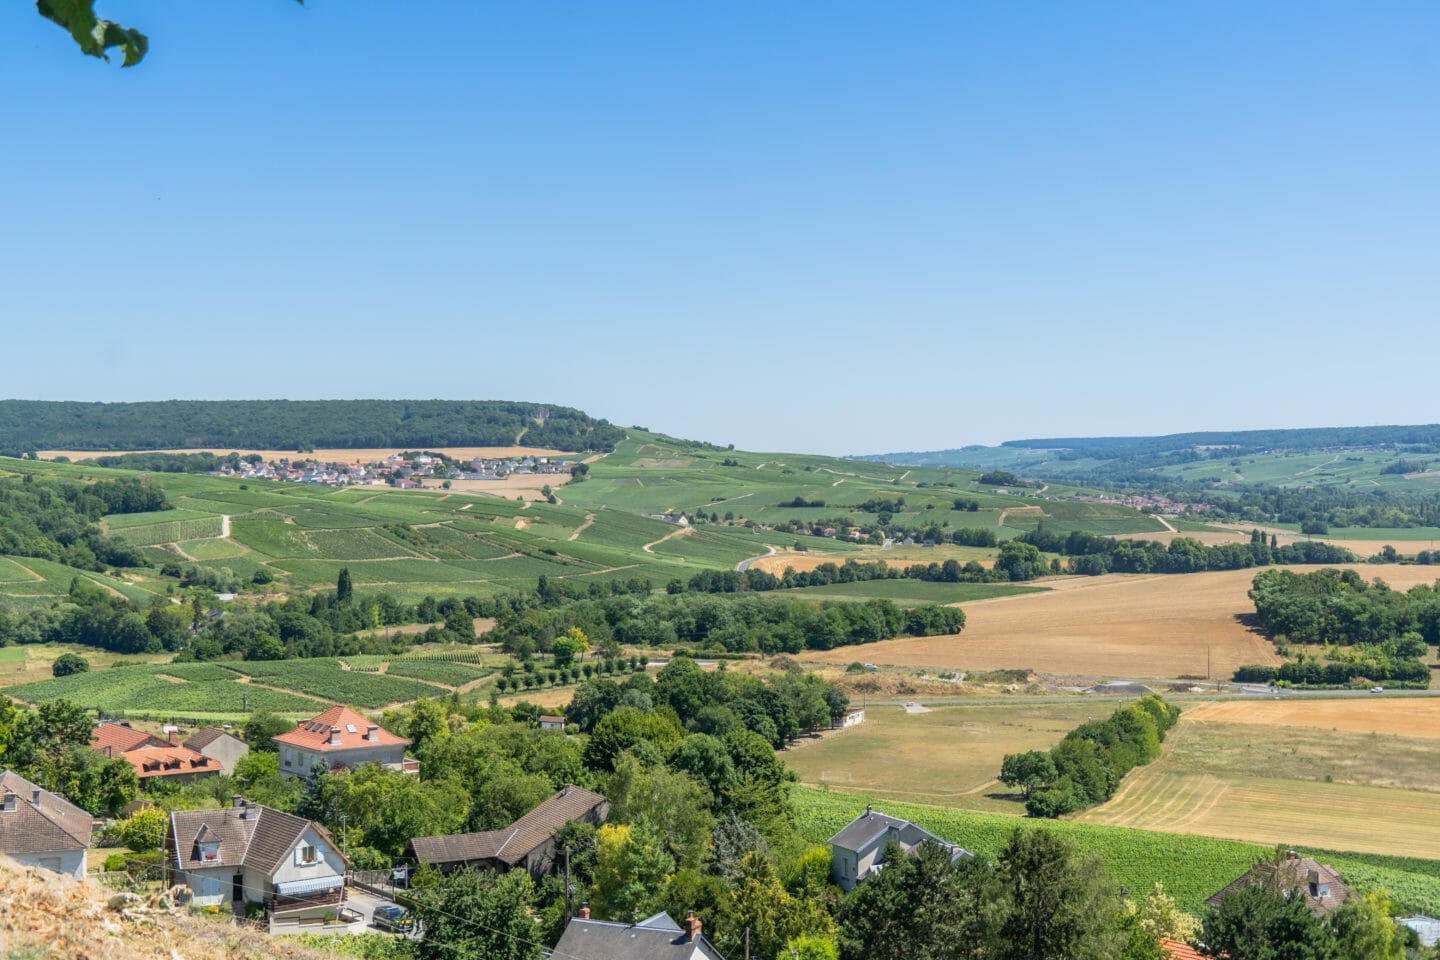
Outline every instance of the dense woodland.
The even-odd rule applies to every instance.
[[[114,404],[8,400],[0,402],[0,453],[15,456],[42,449],[133,450],[198,447],[230,449],[309,449],[329,447],[369,448],[373,447],[510,446],[522,438],[524,445],[577,451],[610,449],[624,436],[623,429],[571,408],[544,404],[490,401],[399,400],[251,401],[169,401]]]
[[[1320,652],[1305,652],[1279,667],[1241,666],[1234,677],[1241,682],[1282,682],[1302,686],[1366,685],[1377,680],[1403,687],[1428,687],[1431,672],[1424,661],[1429,645],[1440,643],[1440,590],[1435,586],[1418,585],[1406,592],[1394,591],[1379,579],[1367,582],[1353,570],[1324,569],[1306,575],[1277,569],[1257,573],[1250,592],[1258,622],[1282,650],[1289,650],[1292,644],[1321,648]]]
[[[135,477],[84,484],[37,479],[28,474],[21,478],[0,479],[0,554],[47,559],[83,570],[99,571],[107,567],[130,567],[146,565],[138,550],[121,539],[105,536],[97,522],[106,515],[164,510],[170,507],[161,490]]]

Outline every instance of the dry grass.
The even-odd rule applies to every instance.
[[[1265,727],[1308,728],[1364,734],[1380,734],[1440,740],[1440,699],[1404,698],[1341,700],[1248,700],[1204,704],[1184,714],[1187,721],[1232,724],[1257,724]]]
[[[145,453],[156,452],[186,454],[207,452],[222,456],[234,452],[244,455],[256,452],[267,460],[301,457],[326,462],[376,462],[403,451],[397,448],[325,448],[302,454],[292,450],[263,450],[228,448],[176,448],[154,451],[92,451],[60,450],[38,451],[41,460],[64,456],[74,461],[99,457],[121,455],[128,452]],[[556,456],[569,457],[574,453],[546,448],[521,447],[442,447],[426,448],[431,452],[459,459],[531,456],[546,457]]]
[[[512,497],[517,494],[525,494],[527,499],[536,500],[544,499],[543,488],[547,486],[555,490],[567,484],[573,479],[568,472],[560,474],[542,474],[514,475],[495,480],[470,480],[460,479],[451,481],[450,492],[482,493]],[[425,490],[433,491],[440,488],[441,481],[426,480]]]
[[[873,795],[991,812],[1024,814],[1023,805],[995,780],[1005,753],[1050,748],[1070,730],[1111,706],[1080,701],[1057,704],[997,703],[993,705],[940,707],[912,715],[899,706],[867,706],[865,722],[858,727],[831,732],[787,749],[782,757],[806,784],[827,785]]]
[[[1250,538],[1248,534],[1243,534],[1238,531],[1160,531],[1150,532],[1112,535],[1112,539],[1154,541],[1167,545],[1176,538],[1186,538],[1195,540],[1207,546],[1212,546],[1236,543],[1248,543]]]
[[[236,928],[221,920],[203,918],[141,901],[122,912],[106,906],[114,892],[85,881],[15,864],[0,856],[0,943],[5,957],[20,960],[269,960],[324,960],[329,955],[250,928]]]
[[[1440,809],[1440,703],[1409,700],[1239,701],[1204,704],[1186,711],[1168,739],[1163,758],[1130,774],[1113,800],[1077,816],[1077,820],[1272,844],[1297,844],[1408,856],[1440,857],[1440,834],[1434,828]]]
[[[1278,664],[1281,660],[1267,639],[1245,625],[1254,608],[1247,594],[1256,569],[1182,575],[1109,575],[1091,578],[1068,577],[1043,580],[1050,591],[964,603],[968,623],[962,635],[894,640],[803,655],[810,662],[847,663],[856,659],[899,666],[958,670],[1028,668],[1052,674],[1140,677],[1205,676],[1209,651],[1211,676],[1227,679],[1239,664]],[[1361,564],[1351,566],[1366,578],[1381,577],[1399,590],[1432,580],[1436,571],[1430,567]]]

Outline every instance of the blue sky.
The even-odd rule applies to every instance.
[[[937,448],[1034,436],[1435,421],[1440,327],[1440,8],[1433,4],[1183,3],[384,3],[360,0],[100,0],[98,12],[150,34],[150,57],[127,71],[86,57],[26,2],[0,5],[0,137],[0,396],[45,399],[451,397],[537,400],[575,405],[601,417],[748,448],[852,453]]]

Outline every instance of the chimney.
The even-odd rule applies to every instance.
[[[686,936],[689,941],[693,942],[699,939],[702,929],[702,923],[695,915],[694,911],[690,910],[687,914],[684,925],[685,925]]]
[[[340,745],[340,735],[341,731],[338,726],[331,726],[330,729],[329,745]]]
[[[244,809],[246,805],[246,802],[242,795],[232,795],[232,807],[238,809]]]
[[[366,739],[369,741],[378,741],[378,725],[372,725],[368,725],[367,730]]]
[[[588,901],[581,904],[578,917],[581,919],[587,920],[591,918],[591,911],[588,905]]]
[[[176,743],[176,731],[172,728],[168,730],[168,743],[173,747]]]
[[[867,803],[866,814],[867,818],[873,814],[873,805]]]

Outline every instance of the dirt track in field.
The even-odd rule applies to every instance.
[[[1250,629],[1244,620],[1254,613],[1247,593],[1257,569],[1178,575],[1112,574],[1094,578],[1068,577],[1040,580],[1050,591],[963,603],[968,625],[961,635],[893,640],[802,655],[811,662],[844,663],[859,659],[887,665],[959,670],[1025,668],[1052,674],[1169,678],[1206,675],[1208,647],[1211,677],[1228,678],[1240,664],[1277,664],[1281,661],[1266,638]],[[1380,577],[1401,590],[1434,579],[1435,570],[1431,567],[1359,564],[1350,566],[1366,578]],[[1316,567],[1294,567],[1299,572],[1313,571]]]

